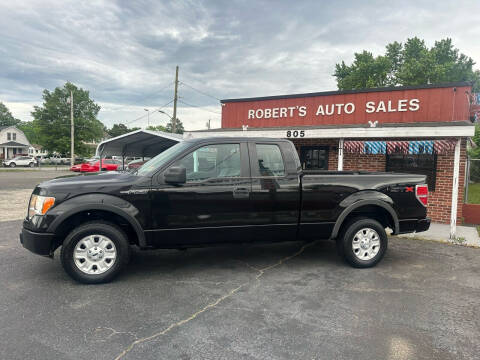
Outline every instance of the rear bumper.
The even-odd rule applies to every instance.
[[[428,230],[430,226],[431,220],[430,218],[426,218],[422,219],[416,219],[400,220],[399,223],[399,234],[411,233],[416,232],[423,232]]]
[[[23,246],[25,248],[36,254],[46,256],[50,256],[52,252],[54,241],[54,234],[50,233],[39,233],[33,232],[27,229],[23,228],[20,234],[20,242]]]

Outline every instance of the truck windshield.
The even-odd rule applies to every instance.
[[[142,176],[146,175],[157,169],[161,168],[164,164],[168,162],[182,152],[187,148],[191,146],[190,142],[183,141],[179,143],[162,152],[150,160],[148,161],[137,170],[136,174]]]

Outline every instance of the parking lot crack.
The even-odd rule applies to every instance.
[[[97,342],[105,342],[115,336],[127,335],[133,337],[135,340],[139,338],[134,333],[125,331],[118,331],[110,327],[98,327],[94,330],[93,334]]]
[[[233,296],[240,290],[250,284],[252,280],[248,280],[218,298],[197,311],[188,317],[177,322],[171,324],[162,330],[149,336],[136,339],[119,354],[115,358],[115,360],[121,359],[131,351],[133,350],[135,346],[153,340],[166,334],[172,330],[181,326],[193,320],[205,312],[216,307],[225,300]],[[273,264],[262,268],[257,268],[252,266],[247,263],[250,268],[256,270],[257,274],[253,280],[259,282],[261,277],[268,271],[281,265],[287,261],[303,253],[305,249],[314,243],[306,243],[298,250],[292,254],[282,258]]]

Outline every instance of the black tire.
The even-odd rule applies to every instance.
[[[61,253],[61,259],[62,265],[67,274],[77,281],[82,283],[89,284],[107,283],[115,277],[125,268],[129,261],[130,257],[130,248],[127,236],[120,228],[111,223],[100,221],[93,221],[81,225],[73,230],[66,238],[62,246]],[[73,254],[77,243],[89,235],[98,235],[105,236],[114,243],[116,253],[116,257],[113,264],[109,269],[102,273],[98,274],[89,274],[81,270],[75,263]]]
[[[29,167],[33,168],[35,165],[33,162],[30,162],[29,165]]]
[[[14,168],[16,165],[14,162],[12,162],[9,164],[9,168],[10,167]]]
[[[367,268],[372,267],[379,263],[385,254],[388,246],[388,238],[384,227],[377,220],[366,218],[355,218],[348,222],[342,229],[336,242],[337,244],[337,251],[342,258],[353,267],[358,268]],[[367,260],[363,260],[357,254],[363,251],[361,248],[354,252],[353,245],[354,240],[357,233],[363,229],[372,229],[377,233],[378,237],[379,249],[375,256]]]

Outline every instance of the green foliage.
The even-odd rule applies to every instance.
[[[22,121],[13,117],[13,116],[6,106],[0,102],[0,126],[15,126],[22,131],[23,131],[30,143],[37,144],[38,140],[37,129],[36,130],[33,121]]]
[[[175,128],[175,133],[179,134],[183,134],[184,132],[184,127],[182,122],[177,118],[176,117]],[[172,132],[173,118],[167,123],[165,132]]]
[[[365,51],[361,53],[355,53],[355,59],[352,65],[348,66],[343,62],[340,64],[336,64],[335,76],[337,77],[337,84],[340,90],[349,89],[367,88],[385,86],[389,85],[388,80],[391,64],[387,58],[383,56],[374,57],[372,53]]]
[[[0,126],[17,126],[20,122],[21,121],[17,119],[13,117],[13,116],[6,106],[1,102],[0,103]]]
[[[70,106],[69,101],[70,95],[70,91],[73,91],[74,104],[73,108],[75,129],[75,154],[80,155],[87,154],[89,150],[85,142],[90,142],[97,141],[103,137],[103,132],[104,126],[97,118],[100,107],[89,96],[89,92],[77,87],[68,81],[63,87],[58,87],[53,91],[43,90],[43,105],[34,107],[32,114],[34,121],[33,125],[38,134],[38,143],[43,146],[49,151],[54,151],[66,155],[70,153]]]
[[[354,54],[355,58],[351,65],[346,65],[343,61],[335,66],[335,74],[338,88],[342,90],[401,85],[419,85],[458,81],[473,81],[474,92],[480,91],[480,70],[472,70],[475,63],[470,57],[460,53],[453,45],[452,40],[448,38],[436,42],[430,50],[421,39],[415,37],[408,39],[404,44],[394,42],[387,45],[385,55],[374,57],[372,53],[365,51]]]
[[[137,127],[132,128],[128,128],[126,125],[122,124],[114,124],[111,129],[107,130],[108,135],[109,135],[112,137],[120,136],[121,135],[137,130],[141,129]]]
[[[35,126],[35,122],[33,121],[20,121],[18,125],[17,126],[20,130],[24,132],[25,135],[31,144],[39,144],[40,139],[39,136],[39,131],[37,127]]]
[[[477,123],[475,126],[475,133],[473,137],[472,136],[472,141],[475,143],[476,147],[469,150],[469,155],[471,158],[480,159],[480,124]]]
[[[468,203],[475,204],[480,204],[480,183],[470,183],[468,189]]]
[[[147,130],[156,131],[167,132],[167,128],[166,127],[161,125],[156,125],[158,126],[149,126],[146,128]]]

